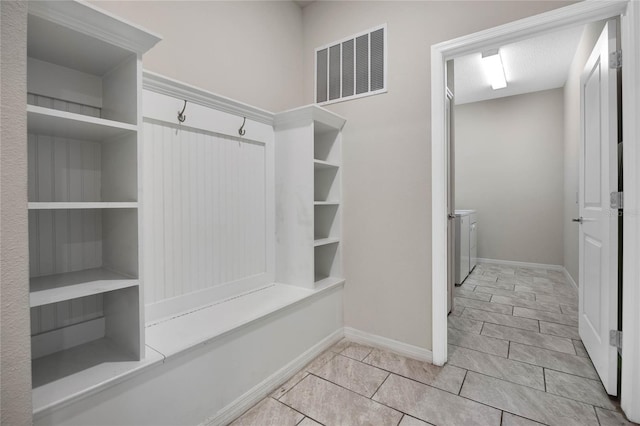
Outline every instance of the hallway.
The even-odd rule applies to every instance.
[[[344,340],[323,353],[286,383],[234,422],[234,426],[247,425],[385,425],[416,426],[429,424],[442,425],[528,425],[543,424],[566,425],[628,425],[615,402],[607,396],[578,336],[577,292],[559,271],[480,264],[461,287],[455,289],[455,310],[449,317],[449,362],[443,368]]]

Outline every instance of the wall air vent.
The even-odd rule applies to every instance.
[[[385,24],[315,49],[315,60],[316,104],[328,104],[386,92],[387,66],[387,28]]]

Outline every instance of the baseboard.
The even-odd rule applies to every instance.
[[[216,415],[209,418],[200,424],[200,426],[211,426],[224,425],[228,424],[247,410],[264,398],[278,386],[289,379],[320,354],[344,337],[344,329],[340,328],[331,334],[276,372],[257,385],[222,409]]]
[[[544,264],[524,262],[503,260],[489,259],[481,258],[477,258],[478,263],[495,264],[502,265],[515,266],[535,268],[542,268],[551,270],[564,271],[564,267],[562,265]]]
[[[563,267],[563,270],[566,280],[570,282],[570,283],[574,288],[578,289],[578,285],[577,284],[566,268]]]
[[[387,349],[393,352],[412,358],[432,363],[433,357],[432,351],[412,345],[362,331],[349,327],[344,327],[344,337],[355,342]]]

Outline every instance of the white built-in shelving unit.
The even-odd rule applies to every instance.
[[[108,14],[86,3],[66,2],[29,2],[27,49],[28,200],[29,220],[30,290],[34,401],[35,412],[64,399],[96,387],[131,367],[127,363],[144,359],[144,318],[140,266],[140,187],[139,183],[142,62],[141,55],[159,41],[159,37]]]
[[[341,253],[341,172],[342,128],[346,120],[323,108],[312,105],[277,114],[275,118],[276,142],[276,198],[277,202],[276,225],[276,279],[280,282],[311,288],[318,288],[343,281]]]

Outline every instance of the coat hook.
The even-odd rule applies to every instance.
[[[245,122],[246,124],[246,117],[243,117],[243,123],[238,132],[240,136],[244,136],[246,132],[246,130],[244,130]]]
[[[183,123],[186,119],[186,115],[184,115],[185,109],[186,111],[187,99],[186,101],[185,99],[184,104],[182,111],[178,112],[178,116],[177,117],[179,122]]]

